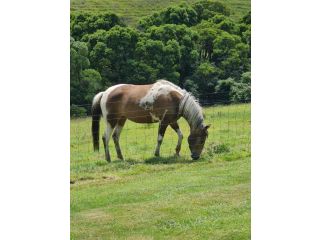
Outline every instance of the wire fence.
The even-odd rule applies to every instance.
[[[233,104],[235,103],[234,99],[230,96],[230,91],[219,91],[219,92],[195,95],[196,99],[197,99],[201,106],[206,107],[211,106],[228,105]],[[71,117],[73,118],[77,118],[85,116],[85,117],[91,114],[91,103],[87,103],[83,104],[74,104],[71,106],[79,107],[85,109],[85,113],[84,114],[72,113],[71,111]],[[236,102],[240,103],[250,103],[251,101],[251,96],[252,95],[248,94],[239,101]],[[116,102],[112,102],[113,104],[118,103]]]
[[[251,153],[251,112],[250,103],[220,105],[202,104],[205,117],[205,124],[211,124],[208,137],[202,155],[206,159],[223,159],[229,161],[245,157],[249,157]],[[123,155],[126,162],[135,163],[164,163],[170,161],[172,162],[191,161],[190,152],[187,140],[190,130],[188,123],[181,117],[178,122],[184,137],[179,158],[173,158],[178,139],[176,132],[168,126],[160,150],[160,158],[155,158],[154,153],[157,143],[158,129],[159,123],[145,124],[140,124],[127,120],[122,131],[120,138],[120,144]],[[91,116],[85,116],[79,117],[75,116],[71,120],[70,130],[71,158],[71,173],[75,174],[83,172],[95,171],[97,166],[106,164],[103,145],[101,138],[105,129],[105,122],[101,119],[100,126],[100,152],[94,152],[93,148],[91,132]],[[110,139],[109,145],[112,162],[118,162],[117,156],[113,141],[114,140]],[[81,105],[89,107],[92,105]]]

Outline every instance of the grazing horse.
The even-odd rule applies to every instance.
[[[106,91],[98,93],[94,98],[92,105],[92,128],[93,144],[95,152],[99,150],[99,125],[101,113],[106,124],[106,128],[105,133],[102,138],[105,150],[106,161],[111,161],[108,144],[111,136],[113,138],[118,158],[123,159],[119,143],[119,138],[123,127],[127,119],[137,123],[150,123],[159,122],[158,139],[155,152],[155,156],[159,156],[160,152],[160,148],[166,129],[169,125],[174,129],[178,136],[178,141],[175,154],[179,156],[183,135],[179,128],[177,121],[181,116],[185,118],[190,126],[190,133],[188,141],[192,159],[198,159],[202,151],[208,132],[209,125],[204,125],[204,119],[201,107],[191,94],[170,82],[165,80],[159,80],[153,84],[147,85],[120,84],[110,87]]]

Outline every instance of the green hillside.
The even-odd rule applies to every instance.
[[[130,25],[136,25],[138,21],[141,17],[149,15],[155,12],[165,8],[171,5],[179,4],[184,2],[191,3],[198,1],[198,0],[138,0],[133,0],[129,1],[125,0],[71,0],[71,11],[109,11],[115,13],[124,18],[126,23]],[[231,11],[231,15],[236,19],[240,18],[246,13],[250,10],[250,0],[220,0],[220,2],[225,3],[229,7]]]

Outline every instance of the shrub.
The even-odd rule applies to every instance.
[[[231,100],[234,102],[250,102],[251,98],[251,87],[249,84],[245,83],[237,83],[232,87]]]
[[[70,107],[70,113],[72,118],[81,117],[83,117],[87,115],[87,111],[86,108],[77,106],[77,105],[72,104]]]
[[[229,78],[225,80],[219,80],[215,88],[216,98],[216,100],[222,103],[230,103],[232,99],[232,94],[233,88],[236,83],[234,79],[233,78]]]

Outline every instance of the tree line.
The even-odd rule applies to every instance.
[[[186,89],[191,92],[202,101],[212,103],[249,102],[250,98],[251,79],[250,75],[251,55],[251,15],[249,11],[240,21],[235,21],[231,18],[229,9],[221,3],[207,0],[197,2],[191,5],[185,4],[168,8],[141,19],[135,28],[127,26],[120,17],[112,13],[71,13],[70,65],[71,91],[70,95],[71,105],[71,114],[85,114],[87,110],[77,105],[90,104],[94,95],[112,85],[120,83],[145,84],[153,83],[156,79],[166,79]]]

